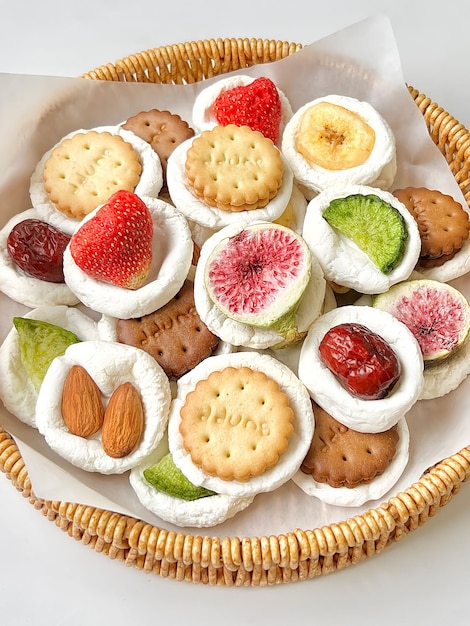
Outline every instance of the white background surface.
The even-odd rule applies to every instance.
[[[210,625],[304,623],[336,625],[468,623],[470,604],[467,586],[470,542],[466,539],[470,523],[469,486],[465,483],[458,496],[416,532],[357,566],[306,582],[261,589],[215,588],[163,579],[114,562],[68,537],[38,512],[1,475],[0,480],[0,624],[45,625],[145,624],[149,623]],[[469,128],[470,124],[470,83],[468,76],[470,6],[466,0],[456,0],[452,3],[414,1],[332,0],[320,2],[309,0],[290,0],[284,4],[241,0],[224,6],[220,0],[200,3],[113,0],[113,4],[88,0],[61,2],[54,0],[11,2],[0,0],[0,72],[45,75],[75,76],[128,55],[162,45],[209,38],[265,38],[307,44],[377,12],[388,14],[396,36],[406,81],[433,99]]]

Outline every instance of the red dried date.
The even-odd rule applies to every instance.
[[[63,253],[71,237],[63,233],[52,226],[40,220],[34,219],[26,219],[14,226],[7,239],[7,250],[14,263],[24,272],[33,277],[47,282],[60,283],[64,282],[63,265]]]
[[[321,360],[351,394],[361,399],[368,400],[384,398],[392,389],[398,380],[401,371],[400,364],[396,355],[388,343],[380,336],[363,325],[355,323],[344,323],[331,328],[324,336],[319,346]]]

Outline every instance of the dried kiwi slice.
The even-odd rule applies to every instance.
[[[324,211],[323,216],[330,226],[340,232],[356,244],[384,274],[389,274],[399,263],[403,257],[408,237],[408,233],[405,220],[399,211],[390,204],[373,194],[364,195],[360,194],[354,194],[346,197],[334,199]]]
[[[171,453],[167,453],[158,462],[144,470],[143,474],[146,481],[158,490],[171,496],[188,501],[210,496],[215,495],[215,493],[203,487],[196,486],[190,482],[174,463]]]
[[[35,388],[39,390],[48,368],[54,358],[63,355],[68,346],[81,341],[73,332],[59,326],[44,321],[28,318],[14,317],[13,322],[18,334],[18,342],[20,350],[21,361]]]

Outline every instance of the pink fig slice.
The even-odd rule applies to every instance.
[[[289,342],[298,336],[295,314],[311,276],[311,252],[302,237],[290,229],[279,224],[263,222],[249,225],[235,235],[224,239],[216,245],[208,259],[205,270],[205,284],[210,298],[221,312],[229,318],[244,324],[276,330]]]
[[[448,357],[466,341],[470,330],[470,306],[464,295],[451,285],[428,279],[418,279],[403,282],[393,286],[386,292],[377,296],[373,300],[373,306],[388,312],[408,327],[419,343],[423,356],[424,362],[428,365]]]

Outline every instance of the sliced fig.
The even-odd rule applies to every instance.
[[[462,293],[448,284],[428,279],[417,279],[403,282],[393,286],[385,293],[376,296],[373,300],[373,306],[388,312],[408,327],[415,337],[420,346],[425,364],[429,365],[447,357],[460,347],[466,340],[470,330],[470,305]]]
[[[278,224],[264,222],[249,225],[236,235],[222,240],[214,249],[209,257],[205,270],[205,286],[211,299],[219,310],[230,319],[253,326],[273,329],[280,333],[288,344],[300,337],[296,323],[295,314],[311,275],[311,252],[302,237],[290,229]]]

